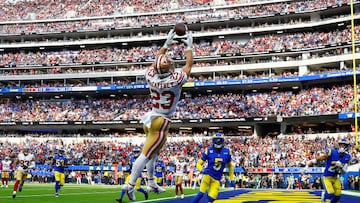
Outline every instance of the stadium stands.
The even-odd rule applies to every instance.
[[[132,148],[142,143],[130,143],[128,138],[143,138],[142,128],[138,121],[150,107],[142,75],[147,66],[153,61],[155,53],[159,49],[168,29],[178,22],[183,20],[194,32],[195,60],[194,73],[183,91],[183,96],[173,117],[174,123],[170,140],[159,158],[165,159],[169,172],[176,155],[174,151],[184,151],[191,163],[208,144],[207,136],[216,131],[223,131],[229,136],[226,144],[232,148],[237,169],[238,184],[248,187],[271,187],[271,176],[266,173],[240,173],[240,166],[247,169],[268,168],[299,168],[318,151],[344,137],[348,137],[354,145],[353,126],[353,92],[350,18],[348,0],[336,1],[329,0],[305,1],[275,0],[271,1],[227,0],[208,1],[194,0],[181,4],[168,0],[156,5],[148,1],[100,1],[100,5],[87,1],[33,1],[7,0],[1,2],[0,21],[0,123],[2,127],[0,141],[0,157],[11,155],[13,159],[23,143],[30,143],[31,149],[36,155],[38,168],[32,176],[52,178],[49,171],[50,158],[58,145],[64,145],[71,165],[78,166],[74,170],[85,171],[91,169],[98,172],[96,182],[101,182],[100,166],[127,167]],[[180,44],[173,47],[172,55],[177,65],[183,64],[183,53],[177,48]],[[277,187],[286,187],[288,174],[278,176]],[[318,187],[315,176],[308,177],[307,188]],[[358,22],[354,28],[357,52],[360,27]],[[353,157],[360,157],[353,144],[351,152]],[[70,181],[73,176],[67,171]],[[297,170],[296,179],[301,174]],[[355,1],[355,8],[360,9]],[[357,12],[355,18],[360,18]]]

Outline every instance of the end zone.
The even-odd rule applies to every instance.
[[[218,199],[213,203],[320,203],[321,190],[260,190],[239,189],[235,190],[226,191],[219,193]],[[357,193],[348,191],[344,191],[340,200],[341,203],[356,202],[360,202],[360,193]],[[187,197],[183,200],[174,199],[162,201],[160,202],[169,203],[178,203],[191,202],[193,196],[189,196],[191,197]],[[207,203],[204,197],[200,203]]]

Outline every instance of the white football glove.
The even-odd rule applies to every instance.
[[[172,37],[174,37],[176,33],[175,33],[174,29],[171,29],[168,34],[167,37],[167,38],[163,46],[164,48],[168,49],[172,44],[177,43],[177,41],[172,39],[174,38]]]
[[[181,41],[186,44],[186,50],[192,50],[193,46],[193,35],[191,31],[187,33],[187,39],[182,39]]]

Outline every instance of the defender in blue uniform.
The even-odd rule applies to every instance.
[[[341,183],[339,178],[339,174],[346,173],[349,162],[350,162],[351,156],[347,151],[350,143],[347,139],[343,139],[338,143],[340,148],[336,149],[334,148],[330,149],[326,149],[325,154],[321,154],[317,155],[315,159],[311,160],[306,164],[311,167],[319,161],[326,160],[326,164],[325,169],[323,175],[323,182],[325,190],[322,192],[321,199],[322,203],[326,203],[326,199],[330,199],[330,203],[336,203],[340,200],[341,194]]]
[[[141,151],[142,150],[138,147],[135,147],[133,150],[133,155],[130,159],[130,167],[129,171],[131,171],[133,164],[140,155]],[[148,198],[148,192],[141,188],[141,177],[142,179],[141,173],[140,175],[137,179],[135,185],[135,189],[140,192],[144,194],[146,201]],[[122,200],[127,191],[124,189],[123,188],[120,197],[117,199],[115,200],[120,203],[124,202]],[[125,181],[125,185],[126,184],[128,183],[130,179],[130,175],[128,175]]]
[[[220,187],[220,181],[225,167],[227,164],[229,171],[229,175],[231,182],[231,186],[235,188],[234,175],[234,167],[232,163],[231,156],[231,149],[224,147],[224,135],[220,133],[216,133],[212,139],[213,146],[206,149],[201,158],[196,165],[197,170],[202,172],[204,174],[203,177],[198,194],[194,198],[191,203],[198,203],[206,192],[208,192],[207,199],[208,197],[208,202],[214,202],[217,198]],[[205,168],[202,166],[205,161],[207,161],[207,167]]]
[[[158,185],[162,186],[163,184],[163,173],[165,170],[165,165],[163,160],[157,160],[157,161],[155,165],[155,178]]]
[[[59,148],[61,149],[58,149],[58,152],[53,159],[53,167],[55,174],[55,197],[58,197],[58,193],[60,189],[65,183],[65,176],[64,172],[66,167],[67,167],[67,159],[64,153],[65,153],[64,149],[63,148]]]

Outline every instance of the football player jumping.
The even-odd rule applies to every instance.
[[[156,183],[154,179],[155,163],[158,154],[166,141],[170,123],[170,118],[175,110],[180,97],[182,87],[187,81],[190,74],[193,63],[193,52],[192,48],[193,44],[192,32],[187,32],[187,38],[182,40],[186,47],[185,51],[186,57],[186,64],[180,69],[175,70],[173,62],[170,57],[165,54],[172,44],[177,43],[174,39],[175,33],[173,29],[171,29],[163,46],[159,51],[152,66],[147,69],[145,73],[145,78],[150,90],[150,95],[152,103],[152,110],[145,114],[141,120],[146,135],[146,139],[140,156],[134,162],[130,177],[129,183],[123,186],[123,189],[125,189],[130,200],[136,200],[134,193],[136,180],[146,165],[148,176],[148,190],[157,193],[166,191]]]

